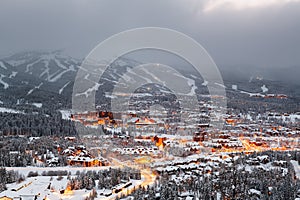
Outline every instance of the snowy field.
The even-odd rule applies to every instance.
[[[6,167],[6,170],[12,170],[17,171],[21,174],[23,174],[26,178],[30,171],[37,172],[38,172],[39,175],[41,175],[43,171],[66,171],[71,172],[71,175],[75,175],[77,171],[96,171],[100,170],[109,169],[111,166],[92,167],[87,167],[89,168],[83,167],[71,167],[67,166],[65,167],[54,167],[56,168],[50,167]]]
[[[61,176],[64,177],[60,180],[57,179],[57,176],[41,176],[43,171],[67,171],[71,172],[71,176],[75,176],[77,171],[85,171],[102,170],[110,168],[106,166],[107,167],[91,167],[87,168],[81,167],[57,167],[53,168],[47,167],[7,167],[6,170],[13,170],[17,171],[25,176],[26,180],[20,183],[7,184],[7,190],[0,193],[0,198],[5,196],[13,198],[21,198],[26,200],[29,199],[34,199],[35,195],[37,195],[37,200],[49,199],[54,200],[64,199],[81,200],[89,196],[92,190],[88,190],[84,189],[80,190],[74,190],[66,193],[66,194],[59,192],[66,189],[68,181],[67,176]],[[142,176],[142,180],[131,180],[132,185],[127,188],[116,194],[113,194],[107,197],[100,194],[107,193],[111,193],[111,190],[99,189],[96,187],[97,197],[96,199],[103,200],[114,199],[122,193],[126,194],[133,190],[133,188],[143,184],[145,181],[145,177]],[[27,178],[29,171],[38,172],[39,176]],[[97,186],[98,180],[96,180],[96,186]]]
[[[17,110],[8,108],[0,107],[0,112],[1,112],[5,113],[3,112],[16,114],[19,113],[24,113],[21,111]]]
[[[71,115],[71,111],[69,110],[60,110],[60,111],[62,115],[62,119],[64,119],[69,120]]]
[[[300,178],[300,167],[298,163],[298,161],[292,160],[291,161],[292,165],[293,164],[295,170],[296,176],[299,180]]]

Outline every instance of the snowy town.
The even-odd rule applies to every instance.
[[[2,138],[1,163],[6,168],[1,168],[1,199],[54,199],[58,198],[85,199],[133,199],[138,198],[161,199],[205,199],[211,196],[216,199],[226,199],[233,195],[237,198],[248,199],[258,199],[270,197],[279,199],[286,196],[287,187],[280,185],[280,180],[289,182],[291,190],[299,190],[300,196],[299,180],[300,176],[299,129],[300,113],[269,113],[258,115],[254,113],[242,114],[225,114],[224,129],[218,131],[211,128],[209,123],[197,123],[192,126],[182,123],[177,126],[188,134],[181,135],[173,133],[176,127],[174,122],[164,115],[152,117],[137,112],[129,111],[125,122],[119,119],[112,119],[112,113],[100,111],[82,113],[73,113],[66,111],[61,111],[64,118],[79,124],[89,130],[93,130],[98,133],[76,136],[67,136],[63,138],[54,136],[29,137],[25,135],[6,135]],[[243,176],[252,177],[254,182],[240,189],[243,180]],[[202,117],[208,117],[203,114],[190,114],[188,121],[198,121]],[[228,193],[220,184],[230,184],[236,188]],[[263,181],[254,177],[272,173],[272,177],[265,177]],[[232,173],[242,174],[240,179],[236,180]],[[22,147],[18,146],[19,142],[23,143]],[[268,184],[267,188],[260,184]],[[201,187],[202,192],[195,189]],[[294,196],[298,192],[288,194]],[[168,191],[169,186],[174,189]],[[210,184],[204,184],[209,180]],[[196,131],[191,134],[192,129]],[[201,184],[206,185],[204,189]]]
[[[0,0],[0,200],[300,200],[300,0],[121,0]]]

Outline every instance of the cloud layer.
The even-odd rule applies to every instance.
[[[238,10],[251,9],[264,8],[272,6],[281,6],[289,3],[300,2],[299,0],[209,0],[204,3],[203,11],[206,12],[214,11],[220,9],[227,9]]]
[[[180,31],[192,37],[206,48],[218,65],[241,65],[266,67],[300,66],[300,0],[200,0],[169,0],[159,1],[147,0],[143,1],[137,0],[124,0],[120,1],[114,0],[91,0],[87,1],[77,0],[47,0],[43,1],[29,0],[2,0],[0,4],[0,56],[7,55],[19,51],[37,49],[64,49],[72,55],[78,57],[83,57],[100,42],[113,34],[132,28],[151,26],[165,27]]]

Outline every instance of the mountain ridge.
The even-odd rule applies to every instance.
[[[0,90],[1,94],[0,99],[3,103],[7,97],[18,99],[23,98],[35,101],[39,99],[44,99],[48,96],[54,99],[64,99],[70,106],[74,82],[77,72],[80,68],[82,60],[77,59],[63,54],[63,51],[57,50],[58,51],[42,52],[38,51],[22,52],[0,59]],[[300,92],[294,83],[289,84],[283,81],[269,80],[270,75],[266,75],[266,73],[253,68],[251,73],[251,69],[243,70],[240,66],[240,70],[222,68],[220,70],[225,83],[224,87],[226,91],[234,94],[241,93],[258,93],[265,94],[269,93],[284,94],[291,96],[300,96]],[[103,79],[109,82],[105,89],[111,90],[118,79],[129,69],[139,64],[138,61],[126,58],[122,58],[113,63],[115,68],[108,70]],[[189,72],[183,69],[179,72],[190,79],[195,81],[198,88],[198,93],[205,91],[205,82],[202,78],[198,78]],[[276,69],[277,71],[268,74],[273,73],[280,77],[280,70]],[[217,82],[213,87],[222,87],[217,85]],[[288,69],[285,73],[290,73]],[[298,70],[296,66],[294,70]],[[294,76],[297,77],[296,72]]]

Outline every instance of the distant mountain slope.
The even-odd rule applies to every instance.
[[[43,52],[39,51],[26,52],[18,53],[8,57],[0,59],[0,102],[14,104],[20,99],[25,99],[32,102],[38,102],[60,105],[70,107],[74,81],[78,70],[81,64],[81,60],[75,59],[69,56],[64,55],[62,51]],[[198,78],[193,72],[183,69],[176,69],[181,73],[191,82],[194,82],[193,86],[197,94],[203,94],[207,93],[206,85],[211,84],[215,87],[223,87],[232,94],[244,94],[256,93],[265,94],[269,93],[282,94],[286,94],[290,96],[296,96],[300,97],[300,91],[299,87],[294,86],[299,80],[300,68],[296,67],[287,69],[283,71],[279,69],[271,71],[248,67],[238,67],[234,68],[230,67],[221,69],[225,85],[218,83],[213,83],[206,82],[200,77]],[[99,89],[97,95],[104,96],[106,91],[112,91],[115,84],[122,75],[133,67],[142,64],[139,62],[131,59],[121,58],[112,64],[104,74],[101,80],[103,84],[93,82],[91,87],[81,93],[85,95],[90,91]],[[97,75],[97,70],[84,78],[90,81],[91,77]]]
[[[73,81],[77,71],[80,64],[80,61],[64,55],[59,51],[55,51],[53,52],[29,52],[19,53],[6,58],[0,61],[0,88],[8,90],[10,93],[10,89],[16,86],[22,88],[24,95],[28,95],[32,94],[35,90],[40,89],[47,91],[63,94],[67,86]]]
[[[296,96],[300,97],[300,66],[298,67],[272,68],[262,68],[250,66],[228,66],[222,67],[220,69],[225,83],[231,88],[231,85],[239,85],[239,87],[245,90],[249,90],[249,92],[257,92],[261,91],[261,87],[264,85],[269,88],[268,93],[281,93],[286,94],[290,96]]]

